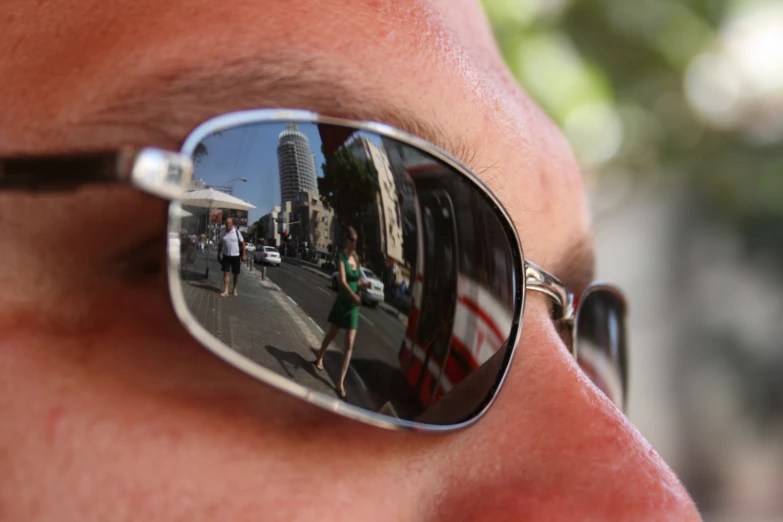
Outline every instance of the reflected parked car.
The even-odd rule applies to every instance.
[[[281,258],[279,252],[275,247],[267,246],[259,247],[255,250],[254,255],[255,262],[275,266],[280,266],[281,262]]]
[[[369,304],[371,306],[375,306],[384,300],[384,285],[381,281],[369,268],[360,268],[361,273],[360,280],[365,281],[370,281],[371,287],[360,288],[360,295],[363,303]],[[331,274],[331,286],[336,291],[339,285],[339,270]]]
[[[247,243],[246,250],[248,252],[255,252],[256,250],[256,248],[254,244],[252,243]]]

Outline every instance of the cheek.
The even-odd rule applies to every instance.
[[[292,520],[331,519],[324,506],[334,509],[334,519],[381,519],[374,515],[377,508],[391,520],[414,519],[415,512],[406,513],[387,492],[394,489],[407,498],[417,498],[417,491],[406,487],[416,460],[404,435],[383,432],[335,417],[277,393],[223,364],[190,339],[175,321],[163,291],[125,289],[123,293],[100,292],[86,305],[95,311],[93,329],[56,335],[34,328],[18,328],[0,339],[0,499],[4,520],[82,520],[86,511],[101,519],[169,520],[184,516],[189,520],[243,519]]]
[[[143,194],[127,186],[88,186],[79,190],[42,194],[9,191],[0,193],[0,250],[3,254],[0,270],[0,333],[4,323],[10,320],[12,327],[16,316],[25,314],[50,321],[63,315],[62,325],[74,323],[93,300],[88,300],[85,295],[113,290],[133,263],[138,262],[139,252],[150,250],[143,245],[154,241],[161,261],[165,252],[167,202]],[[113,308],[122,308],[126,303],[121,297],[108,304]]]
[[[224,364],[190,338],[173,314],[164,277],[131,284],[112,263],[124,264],[121,252],[138,242],[165,235],[165,203],[122,188],[92,188],[72,194],[47,196],[0,196],[6,204],[0,226],[2,251],[9,253],[0,267],[0,449],[0,520],[82,520],[86,511],[101,519],[174,520],[256,519],[263,512],[265,519],[328,518],[323,506],[340,506],[351,519],[372,519],[376,508],[392,520],[415,519],[414,500],[405,508],[386,492],[398,487],[407,499],[417,499],[420,493],[412,487],[408,472],[416,461],[415,448],[404,435],[387,433],[344,420],[277,393]],[[21,219],[26,207],[39,209],[28,219]]]

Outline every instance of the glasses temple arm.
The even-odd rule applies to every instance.
[[[192,161],[189,157],[178,153],[154,148],[135,149],[131,148],[123,148],[115,151],[74,155],[48,156],[24,156],[0,159],[0,190],[36,190],[40,191],[71,190],[86,184],[103,183],[128,182],[145,192],[167,199],[178,199],[189,187],[193,169]]]

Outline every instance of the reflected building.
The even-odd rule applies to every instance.
[[[332,225],[334,214],[333,210],[325,208],[317,192],[300,192],[293,203],[294,221],[298,224],[293,228],[295,241],[313,258],[327,258],[329,253],[328,246],[333,243]]]
[[[501,299],[505,306],[511,306],[513,296],[503,281],[507,281],[513,271],[502,246],[506,241],[505,231],[496,222],[495,218],[489,218],[480,210],[484,205],[472,196],[466,199],[464,190],[445,197],[441,195],[437,196],[438,202],[433,201],[435,212],[439,213],[441,205],[446,204],[453,208],[455,224],[463,230],[456,260],[462,271],[470,277],[473,282],[482,285]],[[428,185],[430,179],[439,176],[443,169],[441,163],[427,154],[389,138],[383,138],[383,143],[398,186],[405,226],[416,227],[416,207],[426,206],[425,202],[417,202],[417,190],[429,194]]]
[[[375,143],[361,134],[347,146],[355,156],[371,162],[377,170],[379,191],[375,202],[370,209],[368,222],[364,230],[367,236],[365,244],[368,249],[367,254],[373,263],[374,270],[382,274],[387,284],[394,279],[399,281],[402,270],[406,265],[403,254],[403,238],[402,217],[396,180],[386,153],[381,145]]]
[[[415,186],[410,174],[422,170],[427,170],[433,161],[429,156],[414,148],[388,137],[382,137],[383,148],[387,156],[397,191],[397,196],[401,212],[403,240],[403,254],[404,264],[397,279],[405,283],[405,287],[409,288],[411,283],[411,273],[416,265],[416,255],[418,251],[417,234],[419,227],[416,214],[417,204]]]
[[[406,259],[411,266],[412,296],[405,337],[400,353],[400,368],[424,407],[434,405],[481,366],[502,353],[506,334],[511,329],[514,294],[513,289],[514,265],[503,227],[478,191],[467,189],[464,181],[441,162],[429,155],[392,139],[384,138],[383,143],[396,184],[402,209],[403,228],[414,241],[413,255]]]
[[[301,191],[318,193],[316,177],[316,168],[314,156],[311,150],[309,141],[306,135],[300,131],[297,123],[287,123],[284,131],[279,134],[279,143],[277,148],[278,166],[280,180],[281,202],[293,201]]]
[[[267,233],[264,239],[266,245],[278,247],[280,245],[281,237],[281,229],[280,225],[281,219],[281,206],[274,206],[271,211],[267,214],[269,221],[269,225],[267,229]]]

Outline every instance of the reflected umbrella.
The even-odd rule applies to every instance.
[[[237,210],[248,210],[257,208],[248,202],[223,192],[211,188],[207,189],[195,190],[186,193],[181,200],[181,205],[209,208],[236,209]]]
[[[181,205],[208,208],[207,219],[211,221],[211,212],[213,208],[240,210],[246,210],[255,209],[256,207],[248,202],[221,191],[210,188],[187,192],[180,200]],[[207,267],[206,274],[208,276],[209,270]],[[206,255],[208,258],[208,251]]]

